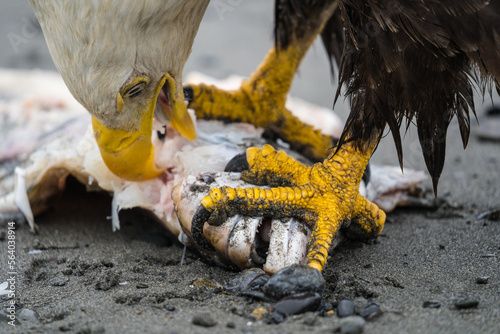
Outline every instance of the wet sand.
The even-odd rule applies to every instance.
[[[180,244],[143,212],[134,210],[121,213],[122,229],[112,233],[110,220],[110,198],[107,194],[87,193],[79,185],[71,183],[54,208],[37,218],[40,234],[32,234],[25,225],[16,225],[16,298],[19,323],[15,328],[8,326],[5,315],[0,314],[0,332],[39,333],[64,332],[79,333],[257,333],[334,332],[341,322],[337,315],[325,315],[311,312],[290,317],[278,325],[255,319],[251,314],[258,307],[267,308],[268,304],[223,293],[219,288],[237,273],[207,263],[191,250],[187,251],[184,265],[180,264],[183,249]],[[456,123],[449,128],[447,160],[440,184],[438,198],[446,203],[436,211],[401,209],[389,214],[384,231],[377,239],[367,242],[349,242],[334,251],[324,272],[326,283],[324,300],[334,306],[342,299],[355,299],[360,306],[373,302],[380,306],[380,314],[363,325],[365,333],[498,333],[500,316],[500,221],[477,218],[484,211],[500,209],[500,143],[479,140],[475,135],[475,121],[468,149],[463,151]],[[197,70],[218,78],[233,74],[248,75],[258,64],[272,43],[272,2],[262,0],[249,2],[219,1],[230,5],[224,13],[215,1],[210,5],[185,71]],[[0,42],[5,51],[0,54],[0,67],[54,69],[39,31],[27,35],[25,26],[33,17],[27,2],[9,1],[0,5]],[[321,45],[317,43],[313,47],[300,70],[292,90],[294,95],[324,106],[331,106],[335,87],[328,72],[328,63]],[[413,127],[405,138],[405,168],[426,169],[417,143],[416,132]],[[376,163],[398,164],[391,137],[386,137],[373,158]],[[7,239],[0,241],[0,282],[7,280]],[[459,310],[454,304],[462,296],[479,302],[478,307]],[[485,111],[488,107],[478,101],[477,109],[479,121],[486,122]],[[345,120],[347,113],[346,105],[337,105],[336,110]],[[423,308],[425,301],[436,301],[440,308]],[[489,277],[486,284],[477,283],[478,277]],[[0,298],[4,310],[9,304],[6,298]],[[22,37],[14,46],[15,35]],[[429,180],[425,185],[430,193],[431,185]],[[243,40],[249,48],[240,46]],[[32,254],[36,248],[42,252]]]

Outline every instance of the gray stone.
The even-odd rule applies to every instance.
[[[489,279],[489,276],[480,276],[482,277],[477,277],[476,279],[476,283],[479,284],[487,284]]]
[[[314,326],[316,323],[316,317],[308,317],[303,320],[303,322],[304,324],[310,326]]]
[[[365,307],[359,314],[359,316],[363,317],[364,319],[369,320],[373,319],[381,314],[382,312],[379,305],[373,302],[369,302]]]
[[[355,306],[355,313],[357,314],[361,313],[364,309],[367,303],[368,303],[367,299],[366,299],[362,297],[357,297],[353,299]]]
[[[278,312],[284,315],[290,315],[299,314],[311,311],[316,311],[321,304],[321,297],[318,293],[314,292],[305,292],[285,297],[281,300],[273,305],[273,309]]]
[[[460,298],[454,302],[455,307],[458,309],[464,309],[475,308],[478,306],[479,302],[479,300],[471,298]]]
[[[438,301],[434,300],[428,300],[423,303],[423,308],[439,308],[441,305]]]
[[[337,308],[337,316],[341,318],[344,318],[353,315],[355,311],[355,304],[353,300],[347,299],[343,299],[339,301]]]
[[[99,277],[97,279],[95,285],[95,289],[100,290],[107,291],[113,287],[118,285],[120,276],[120,275],[121,274],[114,271],[111,270],[107,271]]]
[[[262,269],[256,268],[251,268],[244,271],[234,276],[224,287],[225,291],[238,295],[244,291],[249,291],[258,290],[268,281],[269,277]]]
[[[202,314],[195,315],[192,320],[192,324],[199,326],[206,327],[213,327],[217,325],[217,321],[216,321],[207,313],[200,313]]]
[[[339,329],[341,334],[359,334],[363,332],[366,321],[361,317],[359,316],[350,316],[345,318],[344,318],[340,321],[340,325]]]
[[[35,311],[28,309],[24,308],[20,310],[18,314],[18,317],[21,322],[35,322],[35,323],[39,322],[39,318],[37,313]]]
[[[286,268],[280,271],[271,277],[264,286],[264,292],[269,296],[276,299],[281,299],[289,295],[305,292],[317,292],[322,296],[325,285],[325,281],[322,275],[319,271],[304,264],[298,264]]]

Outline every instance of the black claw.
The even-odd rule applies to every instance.
[[[486,114],[488,117],[493,116],[497,117],[500,116],[500,108],[498,107],[493,107],[489,108],[486,112]]]
[[[231,159],[227,164],[224,171],[227,172],[238,172],[240,173],[245,170],[249,170],[249,165],[246,156],[246,152],[245,152],[238,154]]]
[[[370,166],[369,163],[366,167],[366,168],[362,177],[363,182],[364,180],[365,185],[369,185],[368,184],[370,180],[371,174]]]
[[[183,88],[184,94],[184,100],[190,103],[193,101],[194,97],[194,93],[192,88],[188,86],[184,86]]]
[[[203,233],[203,227],[205,223],[209,218],[211,214],[207,209],[200,205],[193,217],[191,227],[191,235],[193,239],[199,247],[203,248],[204,250],[212,252],[215,251],[214,247],[208,242]]]

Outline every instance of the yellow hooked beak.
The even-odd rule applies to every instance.
[[[151,141],[153,126],[153,120],[157,98],[166,81],[168,81],[170,103],[169,114],[162,105],[162,108],[170,119],[171,125],[185,137],[192,140],[196,138],[195,127],[188,113],[183,98],[179,99],[175,98],[175,80],[167,73],[162,79],[157,87],[153,99],[146,105],[147,110],[141,121],[139,131],[126,131],[118,129],[113,129],[105,126],[96,118],[92,116],[92,123],[96,140],[99,147],[102,158],[109,169],[116,175],[124,179],[132,181],[142,181],[156,177],[164,171],[156,166],[154,160],[154,147]]]

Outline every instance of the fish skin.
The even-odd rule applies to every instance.
[[[23,212],[34,231],[35,227],[34,217],[48,208],[53,195],[64,190],[65,180],[70,174],[74,176],[90,190],[104,190],[112,194],[112,230],[119,229],[118,211],[122,209],[138,207],[151,211],[166,228],[186,244],[195,244],[191,238],[191,221],[199,203],[210,187],[198,187],[204,191],[194,191],[192,184],[201,180],[211,181],[210,186],[232,185],[246,186],[237,173],[223,173],[226,163],[237,154],[253,146],[262,146],[266,143],[261,136],[263,131],[247,124],[226,124],[216,121],[197,121],[198,139],[192,142],[185,139],[167,125],[165,138],[154,135],[153,140],[157,154],[157,163],[167,170],[158,178],[138,183],[126,181],[117,177],[107,169],[100,156],[86,111],[72,98],[60,77],[51,72],[8,71],[0,70],[0,78],[7,78],[12,82],[23,82],[25,86],[22,92],[11,88],[6,80],[0,79],[0,165],[0,220],[9,220]],[[372,175],[370,183],[364,187],[367,198],[377,203],[377,198],[381,199],[382,206],[387,212],[411,194],[407,191],[419,186],[425,179],[424,173],[406,169],[404,175],[390,167],[372,166]],[[251,222],[252,230],[241,229],[242,238],[235,238],[234,226],[219,230],[205,227],[205,235],[210,234],[220,240],[220,252],[206,255],[215,256],[220,262],[233,263],[242,268],[262,265],[251,262],[252,244],[246,244],[247,237],[258,232],[261,221],[256,218]],[[288,248],[290,256],[278,256],[284,253],[291,240],[303,239],[304,231],[294,222],[294,228],[285,233],[281,221],[275,221],[275,233],[270,252],[269,262],[264,264],[264,269],[269,272],[275,272],[300,260],[302,252],[294,241],[294,248]],[[310,105],[298,103],[299,108],[305,114]],[[306,161],[295,152],[286,151],[301,161]],[[324,108],[324,113],[332,115],[331,111]],[[316,112],[321,112],[321,108],[314,106]],[[286,149],[286,146],[275,145],[280,149]]]

